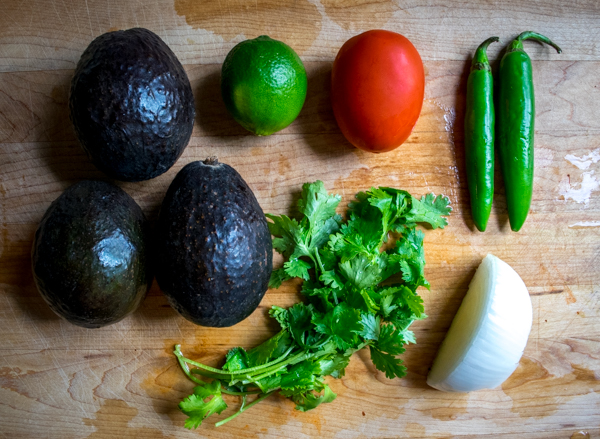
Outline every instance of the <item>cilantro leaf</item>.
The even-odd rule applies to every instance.
[[[424,311],[423,299],[417,294],[413,292],[407,288],[402,288],[402,297],[407,306],[416,318],[420,318]]]
[[[341,303],[330,311],[322,315],[314,314],[312,320],[315,325],[315,330],[323,334],[329,335],[340,350],[345,350],[358,343],[357,333],[363,329],[361,321],[360,312],[355,309],[350,307],[345,303]]]
[[[418,200],[414,197],[411,197],[411,209],[406,216],[406,221],[414,223],[429,223],[433,229],[439,228],[443,228],[448,224],[447,219],[443,217],[449,215],[452,209],[449,205],[450,203],[447,197],[440,195],[436,196],[430,193]]]
[[[352,307],[364,313],[371,313],[375,314],[379,309],[378,303],[380,300],[379,293],[374,292],[372,288],[359,289],[355,287],[351,286],[346,288],[345,295],[345,302]]]
[[[404,351],[403,344],[404,340],[403,340],[400,332],[391,324],[386,324],[381,326],[379,336],[375,345],[377,349],[381,351],[386,352],[391,355],[401,355]]]
[[[394,298],[393,294],[388,294],[383,296],[381,303],[381,312],[384,317],[388,317],[398,306],[398,305],[393,304]]]
[[[405,330],[400,331],[400,335],[406,344],[413,343],[411,344],[416,344],[416,338],[413,332],[407,329],[403,329]]]
[[[342,262],[353,258],[360,253],[371,253],[378,252],[385,234],[381,220],[381,215],[375,208],[370,210],[366,210],[371,218],[363,217],[353,212],[348,222],[341,226],[340,230],[330,242],[330,249],[341,256]]]
[[[319,278],[325,285],[329,285],[332,288],[337,289],[341,289],[343,286],[343,281],[340,279],[335,270],[330,270],[328,271],[324,271]]]
[[[336,215],[333,217],[328,219],[319,226],[313,230],[311,235],[310,246],[313,248],[319,249],[327,243],[331,235],[339,231],[339,225],[341,221],[341,216]]]
[[[264,393],[268,393],[269,392],[281,388],[281,383],[282,375],[277,373],[276,374],[267,376],[255,382],[256,386]]]
[[[237,347],[232,349],[227,353],[226,358],[226,362],[222,368],[222,369],[230,371],[235,371],[243,369],[248,367],[248,360],[246,351],[242,347]]]
[[[423,299],[411,289],[404,285],[397,285],[395,286],[389,286],[382,289],[380,294],[384,297],[381,302],[381,314],[389,320],[408,319],[420,319],[424,312]]]
[[[329,242],[329,247],[332,253],[336,253],[340,256],[342,262],[346,262],[364,251],[364,247],[361,235],[353,235],[350,233],[346,233],[350,229],[346,228],[342,228],[342,232],[332,236]]]
[[[280,356],[290,347],[292,342],[289,333],[283,329],[278,334],[252,349],[246,353],[248,367],[254,367],[265,363],[272,359]]]
[[[341,200],[341,196],[328,194],[322,181],[315,181],[317,182],[304,184],[301,198],[298,202],[298,207],[300,211],[309,221],[311,228],[316,228],[332,217],[336,216],[336,208]]]
[[[288,309],[287,321],[290,332],[296,343],[302,346],[306,346],[307,342],[313,341],[308,339],[306,333],[310,331],[312,327],[313,310],[310,305],[307,306],[302,303],[298,303],[289,308]]]
[[[196,428],[201,425],[203,420],[207,417],[215,413],[219,414],[228,407],[222,398],[221,393],[221,382],[216,380],[194,388],[194,393],[183,400],[179,405],[180,410],[184,413],[189,416],[185,423],[185,427],[189,429]],[[204,401],[209,397],[213,397],[208,401]]]
[[[320,375],[320,368],[318,363],[306,360],[293,366],[292,366],[288,372],[282,375],[280,387],[285,390],[290,390],[297,391],[300,389],[312,389],[315,383],[315,375]]]
[[[281,267],[283,268],[279,268],[272,271],[269,282],[269,288],[279,288],[283,282],[288,280],[292,278],[286,273],[286,272],[285,268]]]
[[[293,253],[295,253],[298,245],[304,246],[303,235],[306,233],[300,225],[295,219],[291,219],[285,215],[276,216],[269,214],[265,215],[274,222],[268,222],[268,226],[271,234],[275,237],[272,241],[274,249],[288,258]]]
[[[391,209],[393,201],[393,195],[387,192],[381,188],[371,188],[371,190],[367,193],[368,197],[367,199],[370,205],[378,208],[386,217],[389,213],[392,209]]]
[[[364,255],[359,255],[354,258],[345,262],[340,263],[339,266],[341,273],[346,279],[359,289],[367,288],[375,285],[381,281],[381,271],[378,265],[370,260]]]
[[[382,278],[386,279],[399,271],[402,273],[402,278],[407,284],[411,285],[415,288],[422,285],[429,288],[429,284],[424,277],[424,272],[425,260],[423,248],[423,242],[424,236],[423,232],[414,228],[407,228],[404,233],[396,242],[396,246],[388,252],[385,260],[386,264],[383,271]]]
[[[361,317],[361,322],[363,326],[363,330],[358,333],[365,339],[370,340],[376,340],[379,338],[380,330],[380,317],[372,314],[363,314]]]
[[[292,396],[292,400],[296,403],[296,409],[304,412],[315,408],[323,403],[329,403],[333,401],[337,395],[328,387],[330,386],[325,385],[323,395],[316,396],[312,391],[301,393],[296,394]]]
[[[386,377],[390,379],[397,377],[402,377],[406,375],[406,367],[402,365],[402,360],[390,354],[381,351],[372,346],[370,348],[371,358],[377,369],[385,373]]]
[[[310,279],[309,273],[309,269],[313,268],[311,264],[301,259],[294,258],[284,263],[284,268],[285,272],[290,278],[295,277],[299,277],[305,280]]]
[[[319,366],[323,375],[331,375],[335,378],[339,378],[344,376],[344,370],[349,363],[351,357],[343,355],[337,354],[332,357],[327,357],[319,361]]]
[[[336,268],[338,263],[338,255],[337,255],[329,249],[327,245],[321,248],[320,248],[318,252],[324,271],[332,270]],[[331,235],[330,238],[331,239],[336,235]]]
[[[287,309],[276,306],[272,306],[269,312],[269,314],[271,317],[276,319],[280,325],[282,329],[288,329],[289,325],[288,323],[287,316],[288,314]]]

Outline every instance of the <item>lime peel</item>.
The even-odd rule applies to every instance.
[[[305,102],[307,91],[307,74],[301,59],[293,49],[282,41],[274,40],[267,36],[261,36],[254,39],[242,41],[231,50],[224,61],[221,72],[221,94],[227,110],[236,121],[247,130],[259,136],[267,136],[285,128],[297,118]]]

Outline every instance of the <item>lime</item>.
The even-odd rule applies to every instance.
[[[260,36],[254,39],[244,41],[236,45],[228,54],[222,66],[221,89],[223,99],[228,110],[235,120],[248,130],[259,136],[269,135],[286,127],[293,122],[300,112],[305,100],[307,88],[307,76],[302,62],[293,49],[284,43],[266,36]]]

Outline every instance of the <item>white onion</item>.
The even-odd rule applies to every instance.
[[[427,380],[427,384],[442,391],[465,392],[487,388],[495,388],[507,379],[515,370],[523,353],[532,325],[532,306],[530,296],[524,283],[520,277],[509,265],[493,255],[488,254],[478,268],[470,284],[466,295],[437,354]]]

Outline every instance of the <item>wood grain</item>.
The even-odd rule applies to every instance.
[[[600,53],[598,49],[600,8],[596,1],[497,2],[345,0],[191,2],[187,0],[145,2],[9,1],[4,2],[0,19],[0,438],[95,438],[276,437],[389,438],[393,437],[600,438],[600,161]],[[420,196],[429,192],[448,194],[454,209],[447,229],[425,231],[426,275],[433,288],[421,291],[429,318],[413,325],[418,341],[403,356],[410,373],[403,380],[389,380],[373,368],[367,352],[355,354],[343,379],[329,380],[338,397],[332,404],[301,414],[284,398],[274,398],[217,430],[212,419],[195,432],[186,431],[176,403],[194,387],[180,372],[171,351],[177,342],[189,356],[216,366],[231,346],[255,346],[278,329],[267,313],[271,305],[288,306],[301,299],[296,282],[268,291],[259,308],[248,319],[232,328],[212,329],[197,327],[174,313],[155,283],[140,309],[118,324],[92,331],[76,327],[53,315],[35,288],[30,267],[31,242],[38,223],[48,206],[70,185],[85,178],[106,179],[89,161],[76,141],[68,114],[69,81],[78,58],[91,39],[107,30],[144,26],[158,33],[174,49],[190,77],[196,100],[197,118],[192,138],[182,157],[166,174],[145,183],[119,183],[154,221],[170,181],[186,163],[213,155],[234,166],[250,184],[265,212],[293,214],[302,183],[319,179],[349,202],[357,191],[380,185],[400,187]],[[494,208],[487,232],[477,233],[471,220],[465,172],[462,131],[466,77],[473,49],[493,32],[503,39],[488,51],[494,64],[508,39],[527,28],[546,34],[565,49],[560,56],[533,42],[526,47],[533,60],[536,97],[536,161],[534,197],[529,218],[520,233],[509,232],[501,177],[497,172]],[[360,31],[376,27],[399,31],[411,39],[423,57],[426,73],[426,96],[421,117],[407,143],[390,154],[374,155],[355,150],[338,131],[328,99],[332,60],[343,42]],[[512,265],[528,286],[534,309],[533,329],[518,369],[500,388],[466,394],[445,394],[426,386],[427,371],[480,261],[489,251]],[[302,55],[309,79],[308,99],[298,119],[284,131],[262,139],[248,134],[229,117],[219,94],[220,63],[236,42],[265,33],[288,42]],[[232,397],[228,414],[240,403]]]
[[[505,43],[524,30],[533,30],[550,36],[566,51],[561,55],[554,54],[551,49],[533,44],[527,50],[535,58],[577,60],[597,60],[600,51],[598,47],[600,8],[595,0],[588,0],[566,3],[556,0],[519,3],[509,0],[472,4],[462,1],[430,1],[416,0],[400,3],[386,0],[302,1],[286,1],[264,0],[259,1],[227,0],[219,2],[218,10],[208,2],[157,0],[152,2],[52,1],[50,6],[42,0],[12,0],[5,2],[0,20],[0,71],[17,71],[73,69],[82,52],[92,39],[107,31],[135,27],[146,27],[159,34],[174,51],[183,63],[206,64],[222,62],[227,52],[239,41],[267,33],[288,41],[309,61],[330,61],[348,38],[361,31],[376,28],[384,28],[404,34],[416,45],[425,60],[462,60],[472,55],[472,49],[492,33],[498,33]],[[492,47],[489,54],[495,56],[501,48]]]

